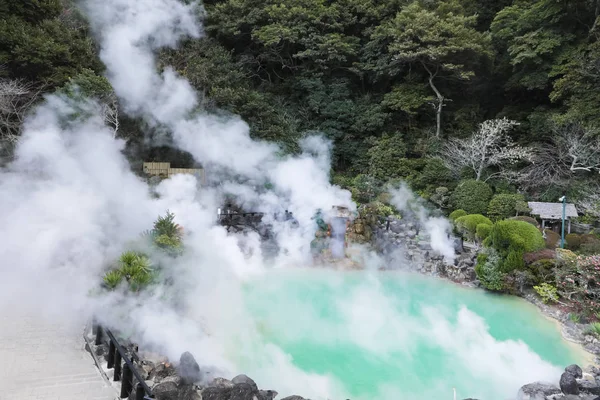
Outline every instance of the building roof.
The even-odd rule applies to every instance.
[[[531,210],[531,214],[538,216],[542,219],[550,220],[557,219],[562,219],[562,215],[563,203],[533,202],[528,202],[528,205],[532,211]],[[566,203],[565,216],[567,218],[573,217],[577,217],[578,213],[576,209],[574,204]]]

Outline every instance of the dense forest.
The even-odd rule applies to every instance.
[[[205,37],[185,41],[175,50],[166,50],[157,55],[160,69],[170,64],[201,93],[203,106],[209,111],[239,114],[249,123],[253,137],[280,143],[286,151],[295,152],[297,140],[308,132],[321,132],[334,142],[333,181],[351,189],[359,202],[367,202],[376,198],[383,182],[403,179],[423,196],[444,209],[452,210],[452,193],[462,179],[476,179],[496,193],[522,192],[526,198],[553,201],[565,193],[593,216],[598,216],[600,149],[596,128],[600,121],[600,50],[598,21],[600,0],[206,0],[197,15],[204,25]],[[0,134],[5,156],[17,141],[24,115],[45,93],[58,91],[71,96],[95,96],[103,103],[107,122],[118,135],[128,140],[131,153],[141,150],[143,122],[130,119],[122,113],[106,78],[86,22],[73,0],[5,0],[0,6]]]

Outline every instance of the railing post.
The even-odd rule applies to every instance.
[[[113,381],[119,381],[121,378],[122,363],[122,359],[121,355],[117,349],[115,352],[114,377]]]
[[[131,394],[133,387],[133,372],[127,363],[123,366],[123,377],[121,387],[121,395],[120,393],[121,398],[127,398]]]
[[[102,329],[101,325],[96,325],[96,332],[95,345],[97,346],[101,345],[102,341]]]
[[[107,360],[107,365],[108,369],[110,369],[114,367],[115,355],[116,350],[115,345],[112,339],[111,339],[109,343],[109,350]]]
[[[136,390],[136,395],[135,399],[138,400],[144,400],[145,396],[145,391],[141,383],[138,383]]]

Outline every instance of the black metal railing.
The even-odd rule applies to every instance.
[[[107,344],[109,348],[107,359],[107,367],[114,370],[113,381],[121,381],[121,387],[120,398],[128,398],[133,390],[133,378],[135,377],[138,383],[136,387],[136,400],[150,400],[154,398],[151,389],[134,366],[133,361],[140,361],[137,355],[134,351],[129,355],[110,330],[103,328],[100,324],[95,324],[94,328],[95,338],[95,345]]]

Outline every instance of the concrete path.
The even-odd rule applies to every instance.
[[[0,400],[114,400],[118,398],[117,392],[104,379],[96,367],[90,354],[86,351],[83,336],[84,325],[80,323],[65,324],[65,322],[49,321],[39,317],[36,312],[8,312],[0,307]]]

